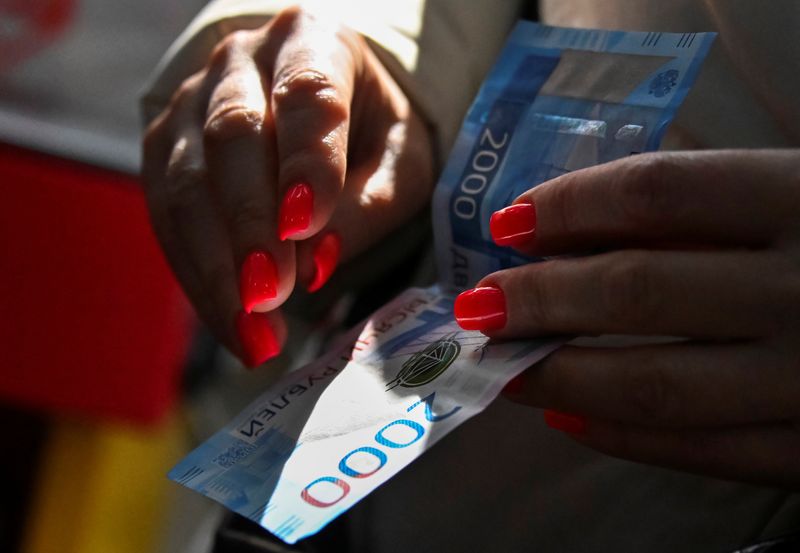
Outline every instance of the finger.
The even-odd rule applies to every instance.
[[[393,230],[399,227],[425,206],[433,180],[428,134],[421,121],[415,115],[409,115],[408,119],[397,121],[374,138],[385,145],[385,150],[378,152],[376,161],[367,159],[361,164],[351,169],[345,187],[330,221],[317,235],[297,243],[297,280],[304,284],[309,291],[313,292],[321,288],[334,272],[338,264],[373,246]],[[400,195],[396,189],[402,185],[405,193]]]
[[[272,76],[270,105],[274,116],[277,143],[279,196],[281,200],[278,228],[280,239],[300,240],[312,236],[325,226],[334,211],[339,194],[343,187],[347,166],[350,109],[354,87],[355,61],[351,52],[356,49],[343,47],[342,35],[309,15],[300,15],[299,10],[288,10],[279,15],[273,23],[271,30],[280,40],[269,41],[261,56]]]
[[[505,338],[547,334],[604,334],[669,335],[695,337],[750,338],[780,333],[782,321],[792,315],[775,316],[786,311],[782,297],[791,293],[793,285],[781,277],[780,261],[774,261],[761,252],[745,251],[693,252],[625,250],[581,258],[563,259],[530,264],[494,273],[484,278],[476,289],[460,294],[455,305],[455,317],[465,329],[480,330],[492,336]],[[752,283],[763,282],[764,269],[773,266],[776,272],[774,282],[756,289]]]
[[[204,234],[213,234],[215,226],[213,222],[209,225],[208,213],[196,209],[197,195],[178,188],[197,185],[197,169],[192,169],[189,161],[180,161],[181,154],[176,152],[172,157],[171,170],[163,185],[151,188],[148,199],[152,225],[173,271],[198,314],[221,343],[227,347],[238,357],[242,357],[242,349],[231,324],[225,324],[224,310],[219,301],[219,294],[211,294],[212,282],[219,282],[219,278],[210,276],[221,274],[226,271],[224,263],[221,267],[210,267],[212,260],[230,258],[229,248],[226,241],[217,239],[204,240],[202,253],[197,251],[197,242],[192,239],[193,235],[185,226],[189,210],[201,211],[197,216],[198,225],[202,226]],[[185,142],[179,140],[175,150],[186,152]],[[191,182],[191,185],[175,184]]]
[[[199,134],[190,132],[192,119],[198,108],[204,74],[198,73],[185,81],[173,97],[169,107],[153,121],[146,132],[143,147],[142,173],[151,223],[173,271],[201,319],[207,324],[218,340],[240,358],[243,353],[232,324],[225,324],[224,309],[217,294],[212,293],[213,283],[222,280],[214,276],[226,273],[225,260],[230,258],[230,249],[207,192],[205,167]],[[185,130],[179,138],[174,137],[179,128]],[[192,229],[199,229],[200,240]]]
[[[708,243],[759,246],[772,241],[795,219],[800,200],[792,175],[796,174],[797,155],[789,151],[740,151],[658,153],[636,156],[570,173],[533,188],[516,199],[513,206],[497,212],[491,222],[492,235],[499,244],[512,246],[529,254],[553,254],[589,251],[598,248],[668,242]]]
[[[778,350],[754,344],[679,344],[616,348],[564,347],[522,374],[513,391],[505,394],[515,402],[598,418],[642,426],[675,427],[722,426],[800,416],[800,407],[796,399],[800,394],[800,387],[792,357]]]
[[[213,56],[212,67],[220,67],[218,81],[210,96],[204,130],[204,150],[211,183],[230,241],[234,264],[239,274],[239,294],[245,312],[273,310],[285,301],[294,286],[294,245],[278,241],[275,222],[277,210],[275,193],[276,171],[273,135],[260,73],[248,50],[249,34],[230,35]]]
[[[203,156],[201,133],[195,125],[198,114],[195,106],[201,101],[200,76],[187,82],[181,97],[175,99],[171,113],[154,127],[145,148],[143,171],[151,217],[155,231],[175,273],[200,316],[223,344],[249,365],[255,365],[278,353],[286,337],[285,325],[279,314],[261,318],[269,324],[248,325],[257,327],[243,336],[236,286],[236,274],[225,229],[212,203]],[[177,131],[177,139],[172,138]]]
[[[154,197],[152,203],[159,205],[152,212],[163,222],[160,234],[167,253],[177,268],[176,272],[199,313],[222,343],[249,366],[255,366],[278,354],[286,338],[285,325],[279,312],[247,315],[240,308],[236,285],[236,274],[225,230],[217,212],[213,207],[202,164],[202,154],[199,134],[193,138],[185,137],[177,141],[165,174],[168,185],[163,189],[164,199]],[[166,212],[158,216],[160,208]]]
[[[591,419],[585,425],[581,434],[569,434],[584,445],[613,456],[643,463],[667,467],[716,477],[778,486],[793,489],[800,489],[800,429],[796,423],[785,422],[689,431],[647,428]]]
[[[288,335],[287,326],[280,310],[275,310],[264,313],[250,313],[240,310],[236,314],[235,322],[238,335],[242,345],[243,353],[242,360],[246,367],[253,368],[265,363],[280,353],[284,346]]]

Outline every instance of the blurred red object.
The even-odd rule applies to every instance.
[[[57,413],[65,412],[144,423],[157,422],[176,398],[180,371],[186,359],[193,322],[191,312],[168,268],[151,231],[142,192],[136,178],[0,144],[0,250],[3,259],[0,274],[0,399]]]
[[[23,59],[33,55],[55,40],[68,26],[77,6],[75,0],[4,0],[0,6],[0,72]]]

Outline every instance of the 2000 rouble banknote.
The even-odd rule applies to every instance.
[[[679,105],[684,98],[713,39],[713,34],[636,33],[555,28],[520,22],[482,88],[467,117],[434,194],[433,219],[437,258],[440,262],[439,286],[428,289],[411,289],[373,315],[327,356],[285,377],[171,471],[169,477],[252,519],[290,544],[317,531],[406,466],[458,425],[485,408],[511,378],[560,346],[558,339],[493,343],[480,333],[460,330],[452,316],[453,295],[492,271],[535,261],[493,244],[488,229],[489,216],[528,188],[567,172],[655,148]]]
[[[173,469],[168,476],[255,521],[288,543],[313,534],[399,471],[457,426],[484,409],[496,396],[508,380],[555,349],[558,342],[538,340],[492,343],[481,333],[461,330],[452,319],[452,299],[435,288],[409,289],[348,335],[342,344],[325,357],[284,378]]]

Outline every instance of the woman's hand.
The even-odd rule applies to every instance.
[[[491,228],[495,241],[538,256],[595,251],[604,252],[584,257],[549,260],[491,274],[456,300],[456,317],[462,325],[498,338],[554,334],[591,334],[668,335],[690,339],[686,341],[618,348],[564,347],[510,383],[505,395],[518,402],[548,409],[545,420],[586,445],[615,456],[723,477],[800,488],[800,151],[720,151],[642,155],[569,174],[530,190],[493,216]]]
[[[430,136],[400,89],[359,34],[297,9],[288,9],[257,30],[234,32],[219,43],[204,69],[187,79],[175,94],[166,110],[148,127],[144,142],[143,174],[153,226],[174,271],[196,309],[218,338],[249,365],[257,365],[278,353],[287,332],[277,308],[288,298],[297,280],[312,292],[324,284],[339,260],[361,252],[418,211],[427,202],[433,181]]]

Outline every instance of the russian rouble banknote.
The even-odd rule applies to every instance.
[[[452,317],[453,296],[492,271],[534,261],[492,243],[488,229],[489,216],[527,189],[566,172],[657,148],[663,133],[689,89],[710,46],[714,34],[637,33],[565,29],[520,22],[473,103],[434,194],[433,218],[440,282],[436,287],[406,291],[348,334],[324,357],[282,378],[225,427],[191,453],[168,474],[170,478],[213,499],[257,523],[290,544],[316,532],[402,469],[453,429],[484,409],[511,378],[560,346],[556,338],[494,343],[479,332],[462,331]]]
[[[325,357],[285,377],[171,471],[169,477],[254,520],[290,544],[315,532],[407,465],[459,424],[486,408],[508,380],[555,349],[557,342],[537,340],[493,344],[479,332],[461,330],[452,318],[452,301],[435,288],[409,289],[352,332]]]

